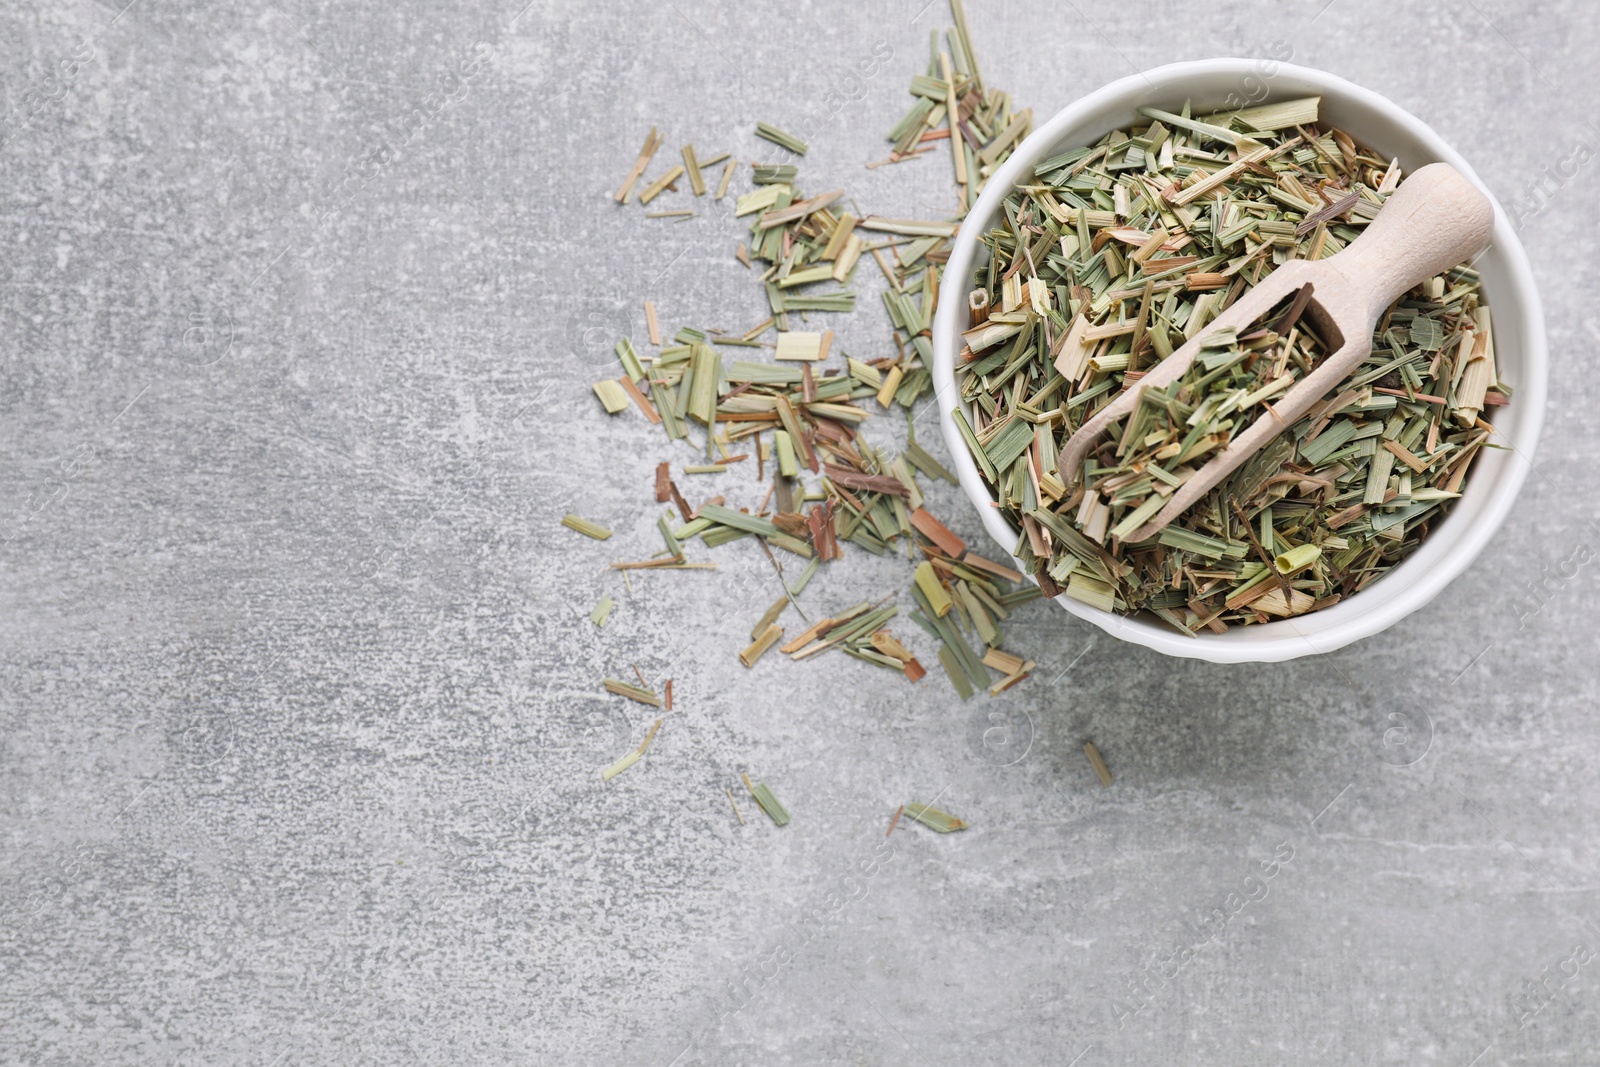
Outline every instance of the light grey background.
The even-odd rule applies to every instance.
[[[653,176],[683,144],[771,159],[753,124],[816,125],[800,181],[813,192],[844,185],[863,211],[925,216],[950,210],[945,156],[868,172],[946,13],[939,3],[493,3],[9,3],[0,15],[4,127],[0,286],[0,1062],[26,1064],[1377,1064],[1594,1063],[1600,1013],[1586,947],[1600,948],[1595,625],[1595,519],[1596,167],[1567,167],[1534,211],[1527,185],[1596,142],[1598,18],[1588,4],[1206,3],[972,3],[973,34],[986,75],[1043,117],[1105,81],[1174,59],[1285,54],[1376,88],[1436,126],[1518,210],[1547,311],[1554,370],[1546,436],[1519,508],[1476,568],[1392,632],[1327,657],[1272,667],[1214,668],[1119,645],[1044,603],[1007,625],[1008,646],[1039,661],[1037,676],[1004,697],[960,703],[938,670],[918,685],[844,657],[740,667],[734,657],[776,580],[748,540],[706,553],[719,572],[638,575],[629,591],[606,563],[656,551],[651,475],[658,458],[693,459],[632,413],[607,420],[587,391],[622,332],[643,340],[642,298],[653,297],[666,324],[744,330],[764,316],[759,288],[731,255],[743,225],[683,190],[651,206],[700,211],[683,224],[608,201],[652,123],[666,134]],[[652,681],[673,676],[678,703],[644,762],[605,786],[596,772],[635,744],[654,716],[597,689],[636,666]],[[849,549],[803,595],[812,613],[904,588],[909,566]],[[838,323],[842,347],[865,358],[891,350],[869,264],[860,313]],[[781,831],[723,795],[743,771],[770,784],[794,816]],[[935,799],[973,825],[949,837],[887,821],[900,803]],[[473,55],[488,56],[407,139],[397,125]],[[683,481],[690,495],[758,501],[749,471]],[[954,487],[937,485],[930,505],[964,536],[982,535]],[[881,40],[896,54],[848,101],[846,73]],[[556,526],[570,509],[617,528],[603,545]],[[1078,746],[1094,737],[1118,777],[1102,791]],[[603,632],[585,617],[602,593],[620,602]],[[929,642],[904,620],[896,629],[933,666]],[[1269,882],[1253,880],[1276,850],[1294,855]],[[1192,929],[1217,907],[1231,916],[1204,936]]]

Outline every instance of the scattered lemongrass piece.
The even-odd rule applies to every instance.
[[[776,352],[774,358],[781,361],[816,361],[821,359],[822,334],[818,332],[797,331],[779,332]]]
[[[738,654],[741,662],[747,669],[752,668],[755,664],[782,636],[784,632],[784,628],[774,622],[750,645]]]
[[[616,202],[626,204],[631,198],[634,187],[643,175],[655,153],[661,144],[662,138],[655,127],[652,127],[647,137],[635,163],[614,196]]]
[[[630,396],[619,381],[607,379],[594,383],[592,387],[595,394],[599,399],[608,414],[616,414],[626,409],[630,403]]]
[[[948,833],[968,829],[968,823],[946,812],[928,805],[914,802],[906,805],[904,811],[906,816],[940,833]]]
[[[648,732],[639,746],[611,765],[601,771],[602,780],[607,781],[629,768],[639,761],[648,750],[663,721],[662,719],[657,719]]]
[[[623,696],[641,703],[656,707],[662,707],[661,697],[642,685],[636,685],[615,679],[608,678],[603,680],[603,685],[606,691],[615,695]]]
[[[952,602],[948,592],[944,587],[937,573],[930,562],[924,560],[916,569],[914,577],[916,585],[927,599],[935,614],[941,618],[951,611]]]
[[[910,522],[916,529],[936,545],[947,555],[954,559],[960,558],[966,550],[966,543],[936,519],[923,508],[918,507],[910,516]]]
[[[1091,741],[1084,741],[1083,750],[1100,781],[1102,787],[1109,787],[1113,780],[1111,772],[1102,757],[1096,745]]]
[[[656,322],[656,301],[645,301],[645,327],[650,333],[650,343],[657,347],[661,347],[661,323]]]
[[[790,602],[787,596],[777,598],[764,612],[751,631],[751,640],[757,640],[778,619]]]
[[[566,527],[591,538],[604,541],[612,536],[612,531],[605,527],[585,519],[575,514],[569,513],[563,517],[560,524]]]
[[[762,122],[757,124],[756,135],[799,155],[805,155],[807,148],[807,144],[795,136],[767,123]]]
[[[681,150],[685,171],[689,178],[692,192],[696,197],[703,196],[707,190],[701,171],[701,166],[696,159],[693,144],[685,144]]]
[[[782,827],[790,821],[789,814],[764,783],[752,785],[747,773],[741,776],[748,790],[761,808],[777,826]]]
[[[667,173],[646,187],[640,194],[640,205],[646,205],[663,191],[685,172],[683,166],[679,164],[670,169]]]

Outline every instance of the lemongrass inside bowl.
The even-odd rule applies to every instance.
[[[1527,258],[1505,211],[1462,156],[1420,120],[1377,93],[1323,71],[1277,63],[1264,79],[1261,61],[1231,58],[1172,64],[1114,82],[1072,103],[1032,133],[990,179],[954,239],[933,325],[934,380],[942,430],[962,486],[992,538],[1010,554],[1018,534],[999,511],[951,416],[961,399],[955,371],[974,268],[980,263],[981,235],[995,223],[1004,201],[1017,185],[1031,179],[1036,163],[1071,148],[1093,144],[1109,131],[1135,124],[1144,105],[1177,112],[1189,100],[1197,115],[1229,108],[1243,87],[1267,86],[1267,95],[1252,104],[1321,96],[1319,123],[1341,129],[1386,157],[1398,157],[1404,174],[1436,161],[1448,162],[1480,187],[1495,205],[1496,219],[1490,246],[1472,264],[1481,273],[1481,292],[1493,312],[1498,376],[1515,391],[1511,403],[1494,411],[1492,445],[1477,457],[1460,498],[1411,555],[1360,592],[1329,608],[1296,617],[1188,637],[1153,616],[1121,616],[1061,595],[1058,604],[1116,637],[1171,655],[1225,663],[1284,660],[1332,650],[1377,633],[1425,605],[1474,561],[1504,521],[1526,476],[1541,428],[1547,385],[1547,349],[1541,307]]]

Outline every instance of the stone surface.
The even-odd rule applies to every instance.
[[[0,265],[0,648],[0,1061],[22,1064],[1004,1064],[1570,1064],[1592,1061],[1600,1020],[1587,946],[1600,947],[1594,595],[1596,389],[1582,354],[1596,345],[1595,13],[1584,3],[970,4],[987,76],[1044,116],[1111,78],[1183,57],[1286,54],[1379,89],[1441,130],[1516,209],[1546,303],[1554,368],[1546,436],[1521,504],[1478,567],[1384,638],[1288,666],[1219,668],[1122,647],[1049,605],[1032,604],[1009,624],[1011,647],[1040,661],[1039,676],[1000,698],[960,703],[937,673],[916,686],[852,659],[739,667],[734,654],[776,586],[749,541],[715,550],[720,572],[618,576],[603,564],[655,551],[651,471],[669,449],[636,415],[605,419],[587,389],[653,296],[666,324],[745,328],[763,317],[761,292],[730,253],[742,230],[723,205],[665,194],[700,215],[681,224],[607,201],[652,123],[667,142],[756,156],[755,121],[811,129],[805,188],[844,187],[864,210],[902,216],[949,210],[944,157],[869,172],[944,9],[900,3],[372,3],[27,2],[0,11],[5,256]],[[675,682],[677,705],[643,763],[604,786],[596,772],[638,742],[653,715],[597,689],[633,669]],[[907,566],[853,553],[806,590],[808,612],[903,587]],[[838,328],[850,352],[881,354],[887,329],[867,268],[861,311]],[[743,771],[772,786],[794,817],[781,831],[723,795]],[[973,825],[948,837],[887,821],[901,802],[935,799]],[[936,485],[930,499],[962,536],[982,535],[954,488]],[[571,509],[617,529],[604,545],[557,527]],[[1101,790],[1079,746],[1092,736],[1117,776]],[[746,474],[693,482],[756,501]],[[604,631],[586,620],[602,593],[619,601]]]

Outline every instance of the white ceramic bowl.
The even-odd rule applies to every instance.
[[[1277,661],[1333,650],[1380,631],[1424,605],[1474,560],[1504,520],[1526,475],[1541,425],[1547,385],[1547,354],[1542,312],[1527,258],[1499,202],[1490,248],[1475,261],[1493,314],[1499,376],[1514,388],[1513,403],[1491,412],[1498,434],[1492,441],[1510,450],[1485,450],[1477,460],[1455,507],[1409,558],[1360,593],[1328,609],[1295,618],[1186,637],[1156,619],[1116,616],[1061,594],[1057,603],[1116,637],[1171,655],[1221,662]],[[983,233],[991,227],[1005,198],[1039,161],[1068,148],[1094,143],[1106,132],[1132,124],[1141,105],[1176,111],[1189,98],[1199,114],[1238,105],[1229,94],[1258,94],[1264,82],[1269,95],[1252,103],[1321,95],[1321,122],[1341,128],[1388,158],[1398,155],[1404,174],[1435,161],[1446,161],[1483,188],[1469,164],[1424,123],[1377,93],[1316,69],[1244,59],[1216,59],[1172,64],[1114,82],[1069,105],[1032,134],[990,180],[955,238],[933,327],[934,374],[943,433],[963,486],[990,534],[1009,555],[1018,537],[998,510],[950,416],[961,395],[953,371],[967,312],[965,299]]]

